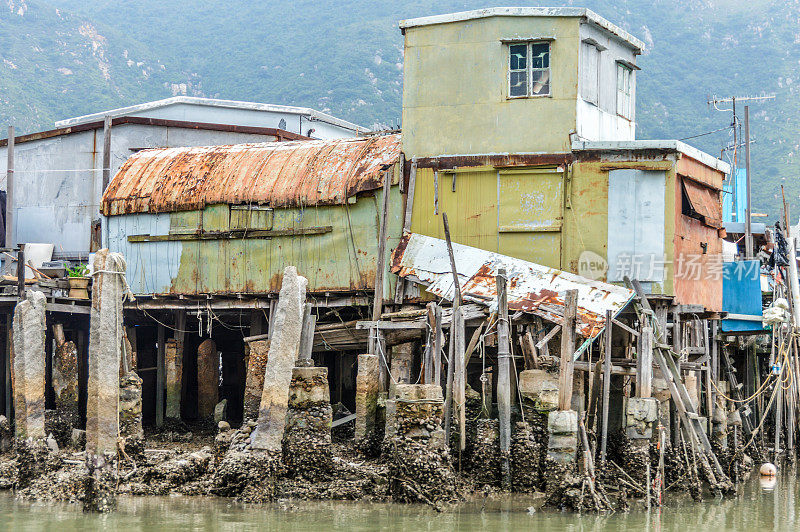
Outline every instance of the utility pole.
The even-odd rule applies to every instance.
[[[6,200],[5,241],[5,247],[9,248],[13,246],[13,241],[14,235],[13,231],[14,225],[14,214],[13,210],[14,204],[14,151],[15,137],[14,126],[8,126],[8,138],[7,149]]]
[[[735,214],[737,210],[737,199],[738,142],[738,132],[736,110],[736,102],[769,100],[775,98],[774,93],[760,96],[736,96],[720,98],[713,96],[707,100],[707,104],[713,106],[716,110],[725,112],[732,111],[733,115],[732,127],[734,140],[733,145],[734,154],[733,159],[731,192],[732,196],[732,210]],[[745,152],[746,192],[745,235],[745,258],[750,260],[754,256],[753,241],[751,227],[751,192],[749,114],[749,105],[745,105]],[[720,108],[720,104],[731,103],[731,109]],[[740,222],[737,216],[735,221]]]
[[[751,206],[751,176],[750,153],[750,140],[749,117],[749,105],[745,105],[745,150],[746,192],[746,205],[745,228],[745,255],[747,260],[751,260],[754,255],[753,237],[752,233],[751,220],[752,215]]]

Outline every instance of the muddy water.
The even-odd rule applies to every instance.
[[[327,502],[305,503],[277,503],[269,507],[246,508],[222,499],[180,497],[120,499],[119,512],[101,516],[83,514],[77,505],[56,505],[19,502],[9,493],[0,493],[0,530],[50,530],[60,532],[98,529],[129,532],[167,530],[257,530],[261,531],[284,530],[324,532],[342,531],[413,530],[533,530],[546,532],[565,531],[636,530],[693,532],[703,530],[757,531],[776,530],[797,530],[800,526],[799,483],[796,476],[787,474],[772,491],[762,488],[757,478],[749,481],[738,498],[721,501],[708,500],[701,504],[673,495],[668,506],[660,511],[632,510],[628,513],[605,516],[580,516],[555,512],[529,512],[530,498],[516,496],[487,501],[482,513],[483,501],[463,505],[453,512],[438,514],[422,506]]]

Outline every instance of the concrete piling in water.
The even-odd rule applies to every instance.
[[[247,363],[245,393],[244,394],[244,419],[249,420],[257,420],[264,384],[265,370],[269,357],[269,350],[270,344],[269,340],[257,340],[249,343],[249,354]]]
[[[77,349],[74,342],[65,340],[62,324],[55,324],[53,329],[56,346],[52,363],[52,384],[55,397],[55,410],[51,425],[52,431],[60,448],[65,447],[71,443],[72,430],[79,427],[80,420],[78,390],[78,362]]]
[[[182,343],[176,339],[172,338],[166,340],[165,347],[166,392],[166,419],[171,420],[180,420],[181,414],[181,401],[182,385],[183,363],[183,350]]]
[[[625,411],[625,432],[627,443],[624,448],[623,455],[624,467],[641,486],[646,486],[647,467],[650,460],[650,444],[656,434],[655,428],[659,419],[659,401],[655,398],[632,397],[627,399]],[[640,496],[645,496],[643,492]]]
[[[45,439],[45,316],[46,300],[43,293],[31,290],[26,292],[26,299],[17,304],[14,312],[13,331],[13,354],[15,423],[16,437],[20,439]]]
[[[210,339],[206,339],[198,346],[197,361],[198,405],[198,414],[201,419],[209,420],[214,418],[215,408],[219,400],[219,363],[218,354],[215,342]]]
[[[332,413],[328,380],[328,372],[326,367],[294,367],[289,392],[288,414],[286,424],[284,459],[289,471],[295,475],[310,480],[323,480],[329,477],[332,467],[331,429]]]
[[[116,457],[119,432],[119,410],[120,388],[119,371],[122,342],[122,320],[123,308],[125,261],[121,254],[102,249],[96,253],[93,268],[95,275],[92,290],[92,300],[90,320],[88,397],[87,402],[86,461],[89,472],[85,485],[84,509],[91,511],[110,511],[115,505],[115,491],[116,479],[114,463]]]
[[[356,415],[355,426],[355,441],[359,444],[365,443],[374,438],[377,428],[377,415],[379,386],[379,361],[377,355],[361,354],[358,358],[358,363],[356,381],[355,411]]]
[[[142,380],[135,371],[131,371],[120,378],[119,417],[119,431],[125,454],[132,458],[144,456],[144,435],[142,423]]]
[[[544,468],[546,488],[545,492],[548,504],[560,506],[560,502],[563,498],[567,475],[572,472],[575,466],[578,441],[578,416],[575,410],[553,410],[548,415],[548,444]]]
[[[288,391],[291,381],[293,368],[298,355],[302,328],[302,321],[307,281],[304,277],[298,276],[295,267],[290,266],[285,269],[276,312],[274,334],[270,344],[269,358],[265,370],[264,384],[257,425],[252,436],[252,448],[269,451],[280,451],[285,428],[286,415],[288,406]]]
[[[257,421],[245,423],[242,428],[247,434],[246,441],[231,443],[215,473],[214,484],[216,492],[234,495],[244,502],[265,502],[273,500],[275,481],[279,471],[283,470],[283,444],[289,407],[290,388],[300,345],[307,280],[298,275],[294,266],[285,268],[274,320],[274,335],[270,342],[269,356],[266,363],[263,387]],[[289,419],[298,422],[302,415]],[[311,370],[313,382],[314,368],[306,368]],[[294,442],[289,438],[290,445]]]
[[[391,490],[394,500],[406,502],[433,502],[456,499],[455,476],[450,463],[450,458],[442,426],[444,411],[444,400],[441,386],[434,384],[397,384],[396,393],[395,437],[385,443],[392,477]]]

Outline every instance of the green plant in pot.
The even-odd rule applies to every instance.
[[[68,269],[67,273],[69,285],[69,297],[77,299],[89,299],[88,292],[88,287],[90,279],[87,275],[89,272],[89,267],[85,264],[79,264]]]

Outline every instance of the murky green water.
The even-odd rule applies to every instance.
[[[487,530],[584,531],[614,530],[699,532],[709,530],[726,530],[737,531],[794,530],[800,528],[800,505],[796,504],[799,484],[794,473],[786,473],[774,490],[764,490],[756,477],[747,484],[738,498],[725,500],[708,500],[701,504],[673,496],[667,506],[660,510],[633,510],[629,513],[606,516],[577,515],[557,512],[527,512],[530,499],[518,496],[489,501],[485,511],[481,512],[481,503],[467,504],[450,513],[438,514],[422,506],[389,505],[334,502],[296,503],[278,503],[271,507],[245,508],[227,500],[183,497],[121,499],[118,512],[108,515],[85,515],[77,505],[31,503],[17,502],[10,493],[0,494],[0,530],[44,530],[62,532],[99,529],[128,532],[166,530],[287,530],[316,532],[398,530]]]

